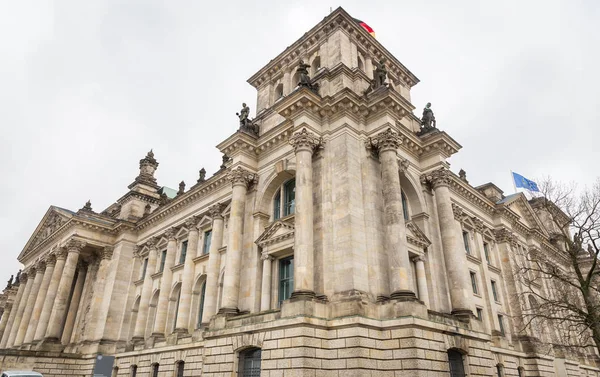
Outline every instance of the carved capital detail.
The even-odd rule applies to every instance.
[[[420,255],[413,257],[412,260],[414,263],[421,262],[425,262],[425,258],[424,255]]]
[[[463,210],[461,207],[453,203],[452,204],[452,209],[454,217],[456,220],[460,221],[462,220]]]
[[[67,250],[65,247],[61,247],[56,250],[55,255],[57,260],[62,260],[66,259],[67,254]]]
[[[261,256],[261,260],[265,261],[266,260],[271,261],[271,263],[274,259],[274,257],[269,254],[265,253],[262,253]]]
[[[323,142],[322,138],[310,132],[304,127],[301,131],[297,132],[290,136],[289,143],[293,146],[296,153],[299,151],[304,150],[310,151],[311,153],[318,149],[323,147]]]
[[[217,203],[209,208],[209,213],[213,220],[218,219],[223,219],[223,215],[222,213],[225,207],[225,205],[221,203]]]
[[[74,252],[78,253],[86,246],[86,242],[72,238],[66,242],[65,247],[69,253]]]
[[[497,243],[506,243],[506,242],[511,244],[514,243],[514,237],[513,233],[509,230],[505,228],[500,228],[502,229],[495,229],[494,231],[494,235]]]
[[[35,266],[38,272],[44,272],[46,268],[46,259],[40,259],[36,264]]]
[[[401,173],[405,173],[408,169],[410,165],[410,162],[406,159],[400,159],[399,164],[399,172]]]
[[[185,226],[188,230],[188,232],[198,231],[197,225],[198,223],[198,218],[195,216],[193,216],[185,220]]]
[[[28,276],[29,271],[23,271],[20,276],[19,279],[19,283],[21,283],[22,284],[27,282]]]
[[[114,249],[113,247],[107,246],[108,247],[104,247],[102,251],[100,252],[100,256],[102,260],[111,260],[113,255]]]
[[[177,228],[173,227],[168,229],[167,229],[164,234],[168,241],[172,241],[176,240],[176,238]]]
[[[248,187],[250,185],[257,182],[257,175],[241,167],[237,167],[236,169],[232,169],[227,175],[228,180],[232,183],[232,186],[240,185]]]
[[[451,180],[449,171],[445,168],[441,168],[422,175],[420,180],[422,184],[427,184],[431,185],[433,189],[444,186],[449,186]]]
[[[485,228],[485,226],[482,220],[478,219],[480,218],[473,217],[472,219],[475,229],[476,232],[482,234]]]
[[[401,146],[402,141],[397,132],[393,131],[390,127],[386,130],[368,139],[365,144],[366,148],[376,154],[378,154],[384,151],[396,151]]]
[[[53,253],[45,257],[44,262],[45,260],[46,267],[53,266],[56,264],[56,255]]]
[[[146,241],[146,246],[151,250],[156,250],[156,247],[158,242],[158,238],[156,237],[152,237]]]

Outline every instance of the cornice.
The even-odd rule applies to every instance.
[[[493,203],[483,195],[477,191],[472,187],[466,183],[453,173],[449,171],[449,184],[450,190],[459,196],[480,209],[489,214],[492,215],[495,213],[495,207]]]

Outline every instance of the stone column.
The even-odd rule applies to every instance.
[[[240,276],[240,268],[242,256],[243,234],[243,226],[245,207],[245,203],[248,185],[256,179],[256,175],[241,167],[229,171],[228,178],[232,183],[232,197],[230,211],[228,240],[227,247],[225,273],[222,298],[222,306],[219,310],[220,314],[238,313],[238,303]]]
[[[45,263],[37,263],[35,269],[35,276],[31,290],[30,294],[29,294],[23,315],[16,338],[14,344],[15,346],[19,346],[23,344],[25,336],[27,332],[30,325],[30,321],[35,304],[41,284],[43,279],[45,268]],[[34,273],[32,270],[30,274]]]
[[[398,300],[417,300],[412,287],[412,269],[410,263],[406,238],[406,226],[404,220],[399,172],[400,168],[398,161],[397,150],[401,144],[401,140],[396,132],[389,128],[367,141],[367,148],[375,150],[378,154],[381,165],[384,211],[384,234],[389,266],[390,292],[390,298]]]
[[[65,323],[61,341],[62,345],[69,345],[74,326],[77,313],[81,299],[84,284],[86,277],[86,266],[80,265],[77,272],[77,277]]]
[[[260,311],[270,310],[271,300],[271,290],[272,268],[272,262],[274,259],[270,254],[263,253],[261,257],[263,261],[262,279],[261,294],[261,302]]]
[[[156,268],[157,258],[156,239],[153,238],[146,242],[149,249],[148,256],[148,261],[144,278],[136,322],[132,341],[144,341],[147,322],[149,305],[152,292],[152,278],[151,276],[154,272]]]
[[[442,245],[448,280],[452,309],[452,313],[462,317],[469,318],[473,315],[471,306],[471,298],[472,294],[471,290],[470,279],[466,255],[462,241],[462,236],[459,225],[455,219],[455,215],[460,217],[460,209],[456,207],[457,214],[453,208],[450,196],[449,186],[451,178],[448,169],[442,168],[429,173],[422,177],[422,181],[428,182],[432,185],[434,193],[438,215]]]
[[[29,277],[29,271],[21,273],[20,283],[23,287],[23,293],[18,305],[16,313],[11,329],[6,348],[10,348],[14,346],[21,322],[26,306],[31,289],[33,284],[34,276]],[[31,272],[35,274],[35,270]]]
[[[416,266],[415,270],[416,270],[417,285],[419,294],[419,298],[429,309],[430,303],[428,294],[428,290],[427,281],[424,262],[424,256],[418,256],[412,259],[414,260]]]
[[[210,215],[212,218],[212,234],[208,263],[204,305],[202,324],[205,324],[209,322],[211,317],[216,314],[217,310],[216,305],[217,301],[218,281],[220,270],[220,255],[219,250],[222,246],[224,222],[222,212],[225,206],[222,204],[216,204],[209,208]]]
[[[166,327],[170,294],[172,283],[172,273],[171,268],[174,264],[177,250],[176,229],[174,228],[170,228],[165,232],[165,236],[168,240],[166,255],[160,285],[160,289],[152,335],[156,337],[161,338],[166,335]],[[193,250],[189,249],[189,254],[193,254]]]
[[[194,218],[186,220],[186,226],[189,230],[188,237],[188,249],[185,257],[180,299],[178,316],[176,322],[175,332],[183,334],[188,333],[191,307],[193,285],[194,281],[194,272],[195,268],[193,260],[196,256],[196,252],[198,247],[199,231],[197,227],[198,219]]]
[[[32,312],[27,331],[23,341],[24,344],[28,344],[33,341],[45,300],[48,292],[48,288],[51,282],[52,277],[56,262],[56,257],[53,255],[49,255],[45,260],[45,266],[43,278],[34,305],[33,304]]]
[[[64,248],[60,248],[55,254],[56,263],[53,272],[52,270],[51,280],[48,287],[47,294],[45,298],[39,321],[34,336],[34,342],[43,339],[46,333],[55,301],[63,270],[65,265],[67,253]]]
[[[8,323],[2,336],[0,343],[0,349],[8,348],[7,345],[10,334],[14,325],[14,320],[16,316],[16,312],[18,311],[18,307],[22,297],[25,289],[25,285],[20,284],[17,290],[17,293],[13,302],[13,307],[10,314],[8,318]]]
[[[322,147],[322,139],[304,129],[292,135],[289,142],[294,147],[296,158],[295,216],[294,264],[294,290],[290,298],[311,298],[315,296],[314,287],[314,260],[313,229],[314,225],[313,216],[313,181],[312,156],[315,149]]]
[[[3,337],[5,331],[7,326],[12,309],[12,303],[6,303],[3,310],[2,317],[0,321],[0,338]]]
[[[106,309],[103,305],[104,300],[106,300],[105,288],[109,271],[109,267],[114,251],[113,247],[104,247],[102,251],[100,251],[98,256],[99,258],[98,268],[93,287],[94,294],[90,306],[91,320],[90,322],[94,328],[93,335],[93,340],[98,340],[102,338],[105,326],[105,321],[107,317]]]
[[[76,271],[80,252],[86,244],[82,241],[71,239],[66,243],[67,252],[67,256],[58,288],[54,305],[53,305],[48,327],[44,341],[54,343],[60,341],[62,333],[64,321],[67,313],[67,306],[73,283],[74,276]]]

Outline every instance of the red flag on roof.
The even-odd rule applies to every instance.
[[[358,23],[361,26],[374,37],[375,37],[375,33],[373,29],[368,25],[364,22],[360,20],[356,19],[353,20]]]

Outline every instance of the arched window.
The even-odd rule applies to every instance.
[[[205,298],[206,283],[207,282],[203,283],[200,295],[198,312],[197,327],[197,328],[201,328],[203,313],[203,309]]]
[[[238,377],[260,377],[261,367],[261,349],[257,348],[252,348],[239,353],[239,360]]]
[[[130,377],[137,377],[137,372],[138,366],[136,364],[132,364],[130,368]]]
[[[284,96],[283,89],[283,84],[281,83],[279,84],[278,84],[275,90],[275,101],[276,101]]]
[[[311,72],[313,77],[318,71],[321,67],[321,65],[320,56],[316,56],[313,60],[311,67]]]
[[[364,66],[364,62],[361,56],[358,56],[358,68],[364,72],[365,70]]]
[[[401,192],[401,199],[402,203],[404,220],[407,221],[409,220],[409,215],[408,202],[405,194],[402,190]]]
[[[183,377],[184,375],[184,368],[185,364],[184,361],[181,360],[176,363],[176,377]]]
[[[151,377],[158,377],[159,367],[159,363],[153,363],[151,366],[151,370],[152,372]]]
[[[295,179],[291,179],[282,185],[275,195],[273,203],[273,216],[274,220],[290,215],[295,213]]]
[[[466,377],[465,373],[463,359],[463,355],[459,352],[455,350],[448,350],[448,357],[450,373],[450,377]]]
[[[503,366],[501,364],[497,364],[496,367],[497,377],[504,377],[504,375]]]
[[[177,296],[175,304],[175,309],[173,319],[173,329],[177,328],[176,327],[178,314],[180,301],[181,295],[181,289],[179,289],[177,293]]]

